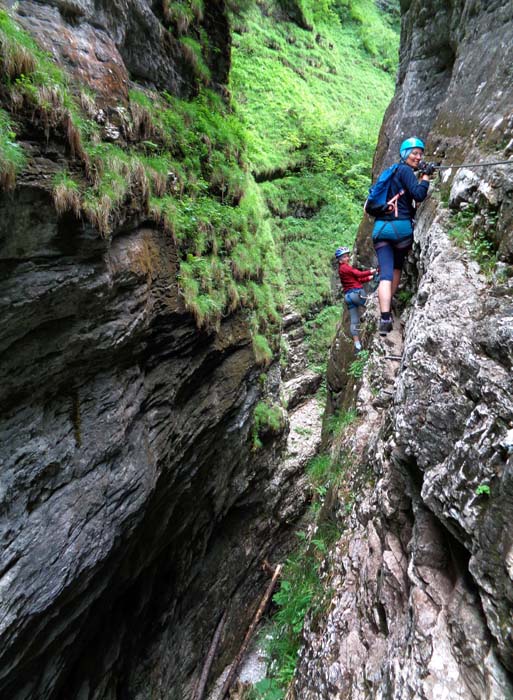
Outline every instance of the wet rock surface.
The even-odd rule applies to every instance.
[[[289,695],[296,698],[433,700],[458,698],[504,700],[512,697],[513,572],[511,567],[512,459],[509,437],[512,426],[513,305],[510,192],[513,169],[497,167],[447,171],[439,188],[451,208],[444,207],[435,193],[422,207],[418,216],[413,257],[416,273],[408,280],[413,296],[388,338],[375,341],[356,401],[360,422],[335,450],[350,455],[352,488],[357,503],[348,517],[341,493],[338,515],[344,534],[329,559],[325,575],[326,588],[334,590],[324,615],[311,616],[306,623],[296,678]],[[402,2],[403,30],[398,88],[383,125],[375,162],[376,172],[394,158],[401,139],[414,133],[426,139],[428,151],[452,162],[500,160],[508,156],[510,108],[503,90],[504,48],[513,45],[512,5],[492,2],[424,3]],[[351,360],[348,344],[340,337],[335,343],[328,375],[330,410],[345,406],[355,390],[347,371]],[[486,235],[501,261],[492,274],[484,275],[469,246],[460,248],[448,232],[463,221],[473,234]],[[366,224],[360,231],[359,249],[363,260],[370,255]],[[467,212],[466,219],[454,218],[461,211]],[[496,34],[493,45],[485,39]]]
[[[23,191],[25,214],[18,225],[2,232],[1,252],[2,345],[1,480],[1,695],[8,698],[153,697],[175,690],[184,698],[222,610],[229,608],[225,654],[241,635],[238,622],[264,575],[258,566],[262,558],[271,556],[271,542],[280,542],[280,505],[285,490],[274,466],[284,439],[278,435],[256,455],[251,448],[252,410],[261,397],[251,344],[245,324],[237,316],[226,320],[219,334],[198,331],[183,306],[175,280],[177,254],[161,232],[141,227],[118,233],[110,244],[79,223],[64,231],[51,213],[49,201],[38,191]],[[38,242],[28,238],[24,228],[28,217],[40,217],[45,226]],[[18,206],[15,194],[3,203],[4,221],[10,221],[9,208]],[[269,371],[269,391],[277,393],[279,372]],[[65,252],[59,248],[64,234],[74,242]],[[273,472],[276,489],[266,489]],[[287,502],[288,517],[293,517],[294,505]],[[8,253],[18,240],[16,258]]]

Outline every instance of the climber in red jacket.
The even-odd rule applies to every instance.
[[[338,271],[344,294],[344,298],[350,315],[350,331],[357,353],[363,349],[359,337],[359,325],[360,317],[367,299],[363,289],[363,284],[371,280],[377,271],[376,269],[372,268],[368,270],[359,270],[351,266],[349,262],[351,252],[349,248],[345,247],[340,247],[335,251],[335,256],[339,264]]]

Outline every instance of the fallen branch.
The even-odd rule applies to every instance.
[[[231,666],[230,670],[219,695],[217,700],[223,700],[233,684],[239,665],[247,649],[250,640],[263,614],[276,585],[282,569],[282,564],[277,565],[272,578],[263,596],[253,619],[249,627],[243,642],[237,656]]]
[[[194,694],[194,700],[202,700],[204,695],[210,669],[219,643],[226,619],[226,609],[218,624],[208,652],[202,672],[202,673]]]

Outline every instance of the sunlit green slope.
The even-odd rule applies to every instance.
[[[383,113],[393,94],[398,40],[398,29],[392,16],[379,11],[371,0],[347,0],[297,3],[311,29],[300,28],[297,23],[287,20],[283,6],[293,3],[268,0],[250,8],[245,15],[235,20],[232,57],[231,90],[250,133],[249,152],[252,169],[258,179],[274,217],[274,232],[280,244],[287,276],[288,299],[303,312],[330,299],[330,266],[335,246],[353,242],[370,178],[371,162]]]

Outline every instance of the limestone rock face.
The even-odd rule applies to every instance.
[[[513,582],[511,523],[513,518],[511,430],[513,426],[513,294],[511,236],[511,165],[448,171],[419,212],[412,258],[413,276],[406,276],[413,296],[387,339],[375,339],[356,403],[361,421],[336,449],[348,455],[352,464],[350,482],[357,502],[348,517],[341,502],[338,513],[345,532],[326,564],[326,588],[335,592],[326,603],[330,612],[307,619],[296,678],[290,695],[302,700],[327,699],[449,700],[455,698],[501,700],[513,697]],[[399,141],[413,133],[427,140],[428,159],[452,163],[504,160],[510,156],[511,106],[503,78],[513,41],[512,3],[468,1],[457,3],[402,1],[403,31],[397,92],[383,123],[375,163],[376,172],[395,159]],[[343,341],[336,340],[328,376],[332,407],[342,406],[353,387],[346,369],[352,360]],[[475,258],[477,243],[486,239],[501,261],[487,276]],[[359,247],[362,258],[370,255],[365,226],[361,226]],[[459,227],[468,243],[461,247],[449,232]],[[369,306],[368,317],[378,313]]]

